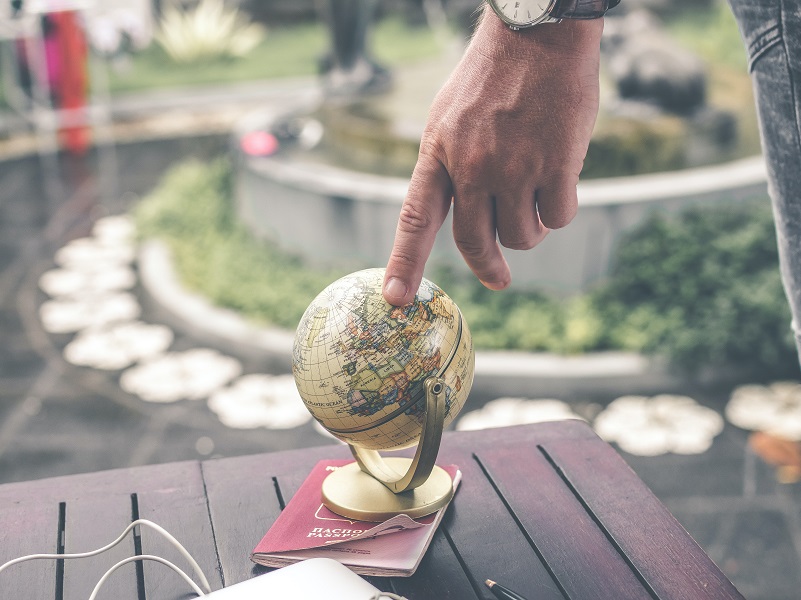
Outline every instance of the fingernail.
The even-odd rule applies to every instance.
[[[491,282],[480,280],[483,285],[489,289],[496,291],[500,291],[507,288],[511,282],[509,281]]]
[[[408,288],[404,282],[397,278],[390,278],[386,283],[384,289],[386,296],[401,302],[405,297]]]

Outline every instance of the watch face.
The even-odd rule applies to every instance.
[[[535,24],[541,21],[548,16],[549,10],[556,0],[491,0],[490,4],[503,21],[512,26],[519,27],[523,27]]]

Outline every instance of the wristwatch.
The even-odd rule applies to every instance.
[[[565,19],[596,19],[601,17],[610,9],[619,4],[620,0],[487,0],[488,3],[504,23],[514,30],[524,29],[543,23],[555,23]]]

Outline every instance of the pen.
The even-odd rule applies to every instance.
[[[488,579],[485,582],[486,586],[490,589],[494,596],[500,600],[525,600],[525,598],[517,593],[499,584],[492,580]]]
[[[494,596],[500,600],[526,600],[525,598],[516,592],[514,592],[507,587],[503,587],[500,583],[495,583],[492,579],[488,579],[484,582]]]

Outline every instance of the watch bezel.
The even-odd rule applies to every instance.
[[[548,5],[544,12],[538,17],[530,21],[516,21],[503,14],[498,6],[498,2],[503,1],[504,0],[487,0],[487,2],[501,21],[511,28],[516,29],[522,29],[532,27],[553,17],[551,14],[558,0],[549,0]]]

